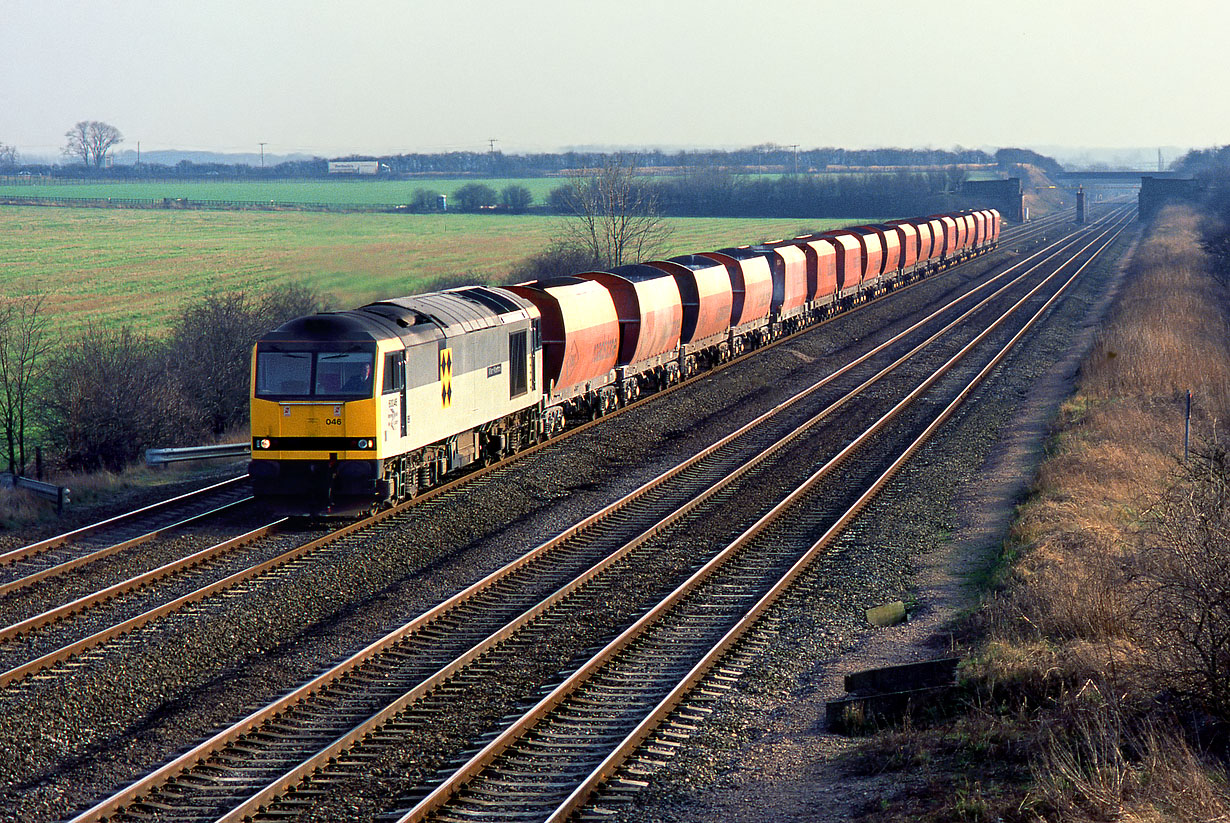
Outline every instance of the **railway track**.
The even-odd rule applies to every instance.
[[[151,569],[119,579],[44,609],[0,609],[0,613],[20,612],[9,625],[0,628],[0,688],[73,659],[79,655],[181,610],[270,573],[293,574],[297,564],[332,542],[324,537],[308,541],[278,540],[280,519],[189,553]],[[16,558],[33,557],[59,546],[77,546],[72,559],[47,566],[43,571],[12,579],[10,592],[157,538],[247,501],[242,477],[193,494],[187,495],[10,553]],[[210,499],[210,495],[227,494],[234,498],[217,507],[194,514],[179,515],[176,506]],[[367,521],[371,525],[387,516],[453,491],[459,480]],[[1009,236],[1011,242],[1022,242],[1054,228],[1040,222]],[[117,528],[141,533],[120,542],[109,542],[106,536]],[[471,481],[504,465],[500,464],[464,478]],[[242,557],[254,558],[245,564],[232,556],[242,547]],[[146,530],[141,524],[155,518],[156,528]],[[0,589],[0,606],[6,606],[5,590]],[[582,426],[565,433],[565,438],[588,427]],[[98,548],[86,548],[99,540],[105,544]],[[653,396],[628,407],[652,401]]]
[[[827,503],[814,495],[817,482],[834,464],[827,463],[769,513],[731,543],[674,592],[580,668],[400,818],[398,823],[422,820],[469,820],[494,813],[500,818],[564,821],[581,810],[595,790],[647,741],[699,684],[732,679],[720,663],[820,553],[824,552],[890,480],[956,411],[1086,268],[1124,229],[1120,227],[1100,235],[1094,251],[1001,347],[841,514],[816,517]],[[913,399],[913,393],[865,431],[867,437]],[[946,370],[995,327],[990,326],[942,368]],[[670,749],[670,731],[658,739],[659,748]],[[798,542],[798,536],[818,534],[818,540]],[[942,371],[918,386],[920,394]],[[686,730],[691,716],[676,721]],[[624,782],[636,785],[630,774]]]
[[[252,499],[247,476],[243,475],[184,494],[7,552],[0,554],[0,597],[31,586],[79,567],[119,553],[216,514],[230,510]]]
[[[126,807],[186,819],[214,819],[230,809],[230,820],[251,813],[296,785],[296,803],[315,797],[348,778],[324,775],[305,787],[298,782],[358,742],[401,735],[439,720],[435,707],[460,703],[449,695],[433,703],[423,698],[490,678],[473,674],[472,665],[498,670],[492,660],[514,661],[525,647],[531,625],[547,635],[574,624],[595,607],[593,595],[620,589],[608,579],[616,568],[650,563],[652,542],[700,510],[748,493],[735,490],[739,482],[756,473],[790,475],[782,464],[813,465],[788,451],[818,424],[835,416],[853,396],[872,388],[947,335],[964,335],[970,316],[1025,280],[1030,271],[962,314],[955,305],[944,308],[735,433],[608,510],[601,512],[423,615],[280,701],[254,714],[77,819],[95,819]],[[837,393],[819,415],[803,409],[801,402],[826,389]],[[819,479],[828,477],[854,447],[828,457]],[[631,608],[631,597],[624,617],[646,616],[660,610],[650,603]],[[677,559],[669,580],[695,571],[693,560]],[[243,806],[232,805],[239,785],[254,790]],[[193,810],[185,799],[204,795],[211,805]],[[352,751],[342,763],[368,763],[370,756]],[[864,437],[876,436],[893,417],[885,416]],[[879,372],[863,379],[853,373],[863,366]],[[893,350],[913,334],[910,353]],[[842,378],[856,382],[854,389],[835,387]],[[569,573],[548,570],[547,558]],[[194,762],[202,764],[195,772],[181,773]],[[814,487],[818,479],[809,479],[802,487]],[[776,459],[772,473],[763,465]],[[982,337],[965,343],[967,351]]]

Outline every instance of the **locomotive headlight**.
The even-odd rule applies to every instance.
[[[271,446],[271,440],[268,438],[264,438],[259,441],[259,447],[262,449],[269,449]]]
[[[371,443],[367,439],[359,439],[356,446],[360,449],[367,449]]]

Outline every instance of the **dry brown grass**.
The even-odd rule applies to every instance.
[[[1050,455],[1041,468],[1031,500],[1022,507],[1012,533],[1017,561],[1005,587],[984,610],[991,639],[976,671],[993,693],[1003,693],[1003,683],[1015,684],[1018,698],[1033,699],[1053,725],[1030,762],[1040,817],[1057,820],[1230,820],[1224,770],[1204,763],[1156,711],[1154,700],[1168,685],[1158,675],[1156,629],[1141,606],[1148,594],[1149,575],[1142,572],[1142,552],[1162,492],[1177,482],[1182,446],[1185,391],[1193,391],[1192,441],[1209,443],[1230,409],[1230,302],[1224,288],[1210,274],[1199,244],[1197,215],[1173,208],[1162,215],[1133,258],[1130,280],[1095,348],[1082,367],[1077,393],[1065,406]],[[1089,702],[1091,688],[1104,699]]]
[[[1031,774],[1034,785],[1030,798],[1040,817],[1069,821],[1120,821],[1124,823],[1204,823],[1227,820],[1230,799],[1225,780],[1175,732],[1150,723],[1139,729],[1126,726],[1123,713],[1099,707],[1073,714],[1046,731],[1038,756],[1031,761]]]
[[[964,670],[971,708],[968,715],[933,734],[898,736],[899,762],[932,764],[937,802],[880,816],[893,820],[1134,821],[1230,821],[1224,745],[1218,763],[1198,754],[1191,741],[1226,735],[1226,723],[1207,671],[1199,671],[1201,644],[1214,650],[1208,665],[1216,672],[1227,658],[1217,634],[1190,631],[1221,620],[1222,638],[1230,644],[1230,558],[1226,558],[1225,460],[1198,464],[1221,467],[1218,474],[1182,463],[1185,391],[1193,393],[1192,442],[1205,448],[1224,437],[1230,406],[1230,294],[1209,272],[1198,242],[1198,216],[1186,209],[1164,211],[1134,256],[1131,275],[1095,348],[1082,366],[1076,394],[1065,403],[1029,500],[1021,506],[1008,543],[1000,585],[972,621],[983,631],[981,648]],[[1025,786],[985,771],[976,754],[983,739],[998,739],[1000,750],[1024,750],[1019,762],[1028,773]],[[1168,590],[1194,598],[1173,609],[1156,608]],[[961,779],[979,779],[983,803],[971,805]],[[1196,668],[1183,673],[1175,662],[1195,660]],[[1201,472],[1221,478],[1201,486]]]
[[[1022,507],[1011,535],[1021,553],[1010,584],[989,610],[994,626],[1006,637],[1029,637],[1092,643],[1131,639],[1133,594],[1131,583],[1142,513],[1173,478],[1183,447],[1184,392],[1193,390],[1193,440],[1210,441],[1230,408],[1230,329],[1226,291],[1205,271],[1206,261],[1197,243],[1197,217],[1189,211],[1170,209],[1135,254],[1130,284],[1121,296],[1111,320],[1082,369],[1077,394],[1065,404],[1050,455],[1040,469],[1032,499]]]

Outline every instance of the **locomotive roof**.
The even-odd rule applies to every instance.
[[[409,343],[501,325],[509,313],[520,319],[529,318],[531,303],[510,292],[490,287],[475,286],[444,292],[436,292],[375,302],[350,311],[324,313],[297,318],[263,336],[261,340],[280,341],[296,340],[313,341],[369,341],[398,337]]]
[[[442,292],[435,292],[396,298],[372,304],[361,309],[388,314],[400,314],[404,319],[397,324],[415,325],[432,323],[449,333],[466,332],[504,324],[504,315],[513,314],[519,319],[527,318],[532,304],[511,292],[501,289],[479,286],[473,286]]]
[[[330,341],[335,340],[360,341],[372,341],[390,336],[388,328],[376,319],[353,311],[323,313],[296,318],[285,323],[276,329],[262,336],[262,340],[278,341],[297,340]]]

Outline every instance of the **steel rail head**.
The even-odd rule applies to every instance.
[[[220,823],[240,821],[291,789],[306,776],[346,750],[480,656],[635,549],[702,504],[730,483],[836,410],[845,401],[838,401],[811,418],[701,493],[509,623],[387,707],[340,737],[316,754],[250,797],[221,819]],[[625,497],[607,506],[476,584],[473,592],[523,565],[525,561],[557,546],[657,487],[690,466],[816,390],[847,370],[848,366],[829,375],[698,453],[646,483]],[[969,297],[976,289],[968,292],[855,361],[861,362],[945,310]],[[936,339],[937,333],[900,360],[850,392],[850,396],[857,394]],[[945,331],[954,327],[973,310],[988,302],[984,300],[945,327]],[[440,604],[434,617],[443,616],[445,604]],[[394,633],[399,639],[408,633],[403,629]],[[381,640],[377,645],[382,651],[388,645]],[[452,599],[459,603],[464,591]],[[1000,279],[1006,272],[987,282]]]
[[[202,495],[231,485],[235,485],[247,480],[249,475],[245,474],[216,484],[142,507],[138,509],[115,516],[5,553],[0,554],[0,565],[5,565],[32,555],[37,554],[60,545],[74,539],[115,524],[125,519],[141,515],[195,496]]]
[[[198,589],[169,602],[54,651],[0,674],[0,687],[6,686],[48,667],[69,659],[88,649],[137,629],[190,603],[195,602],[253,577],[269,569],[283,564],[314,548],[313,541],[256,566],[236,573],[222,580]],[[283,518],[232,540],[236,541],[246,541],[263,536],[287,519]]]
[[[650,481],[456,594],[271,705],[245,718],[232,728],[199,745],[172,763],[90,810],[91,819],[114,810],[151,790],[158,782],[258,727],[261,723],[308,697],[443,615],[461,603],[621,509],[835,378],[843,368],[766,412]],[[507,627],[476,645],[472,650],[373,717],[341,737],[295,769],[289,771],[228,814],[225,820],[237,820],[293,786],[302,776],[357,741],[460,668],[593,577],[721,489],[720,481],[577,578],[511,622]],[[823,413],[797,429],[791,436],[797,435],[822,417]],[[748,461],[735,475],[749,469],[755,461]],[[761,457],[776,450],[780,443],[765,450]],[[885,347],[886,341],[860,360]]]
[[[597,576],[604,569],[716,493],[725,483],[721,480],[701,494],[597,564],[496,633],[477,644],[467,653],[380,712],[362,723],[298,766],[283,774],[278,779],[231,811],[222,821],[238,821],[292,788],[309,773],[340,754],[456,672],[467,662],[477,658],[581,585]],[[579,532],[629,500],[634,499],[745,431],[809,393],[836,375],[830,376],[762,415],[751,423],[714,444],[699,454],[645,484],[626,498],[593,515],[540,547],[546,549]],[[727,480],[733,479],[832,411],[831,407],[814,417],[732,474]],[[960,302],[968,294],[952,302]]]
[[[220,542],[168,563],[67,603],[6,627],[0,629],[0,642],[8,640],[32,630],[54,623],[68,616],[118,596],[141,588],[167,575],[190,568],[200,563],[246,544],[260,537],[269,535],[278,523],[284,522],[284,517],[272,523],[234,538]],[[208,514],[216,513],[219,509]]]
[[[43,580],[60,575],[86,564],[94,562],[118,553],[132,547],[157,538],[169,532],[189,524],[251,501],[253,497],[247,497],[187,518],[118,543],[114,544],[31,574],[0,584],[0,596],[28,587]],[[0,630],[0,640],[5,636]]]

